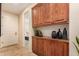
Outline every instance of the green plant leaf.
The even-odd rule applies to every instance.
[[[76,35],[76,41],[79,46],[79,39]]]
[[[79,56],[79,49],[77,45],[73,42],[74,46],[75,46],[78,53]]]

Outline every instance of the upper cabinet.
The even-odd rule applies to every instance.
[[[44,19],[42,19],[43,21],[43,25],[51,24],[52,20],[51,19],[51,10],[50,12],[51,7],[50,4],[46,3],[48,4],[43,4],[43,8],[45,8],[39,12],[43,11],[42,14],[44,15],[40,16]]]
[[[38,23],[37,20],[39,19],[37,18],[38,17],[38,14],[37,13],[38,13],[38,10],[39,10],[37,6],[34,7],[32,10],[32,23],[33,23],[33,26],[37,26]],[[37,20],[36,20],[37,19]]]
[[[32,23],[33,27],[36,27],[50,25],[55,23],[59,23],[68,22],[69,10],[69,5],[66,3],[40,3],[38,4],[34,7],[32,9]]]
[[[65,22],[69,20],[68,17],[69,19],[69,5],[66,3],[59,3],[57,4],[56,5],[56,12],[55,10],[56,17],[55,15],[56,19],[53,21],[56,23]]]

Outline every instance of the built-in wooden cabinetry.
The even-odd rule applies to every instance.
[[[40,56],[68,56],[69,54],[69,42],[66,40],[59,39],[61,40],[57,39],[53,39],[45,37],[41,37],[33,36],[32,39],[32,51],[36,54]]]
[[[67,3],[49,3],[51,4],[47,3],[40,3],[38,4],[32,8],[32,21],[33,27],[43,26],[47,25],[56,24],[54,23],[59,23],[68,22],[69,18],[68,19],[69,13],[69,4]]]
[[[69,19],[69,4],[67,3],[40,3],[38,4],[32,8],[32,23],[34,29],[36,27],[47,26],[55,24],[63,24],[68,23]],[[46,37],[41,37],[33,36],[32,39],[32,51],[36,54],[40,56],[40,55],[43,56],[68,56],[69,54],[69,44],[68,40],[62,39],[54,39]]]

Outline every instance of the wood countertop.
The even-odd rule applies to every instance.
[[[57,39],[53,38],[47,37],[44,36],[44,37],[33,36],[31,37],[43,39],[50,40],[60,41],[69,43],[69,42],[68,38],[67,40],[65,39],[59,39],[55,38]]]

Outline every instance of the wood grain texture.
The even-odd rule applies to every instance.
[[[55,23],[58,23],[56,24],[60,23],[64,23],[69,21],[69,4],[67,3],[40,3],[38,4],[34,7],[32,9],[32,23],[33,27],[38,27],[42,26],[51,25]]]
[[[68,56],[69,54],[69,43],[64,41],[53,39],[51,40],[47,38],[45,38],[33,36],[32,39],[32,51],[36,54],[40,56]],[[35,42],[34,43],[34,41],[35,41]],[[36,45],[37,45],[37,46],[36,47]]]

